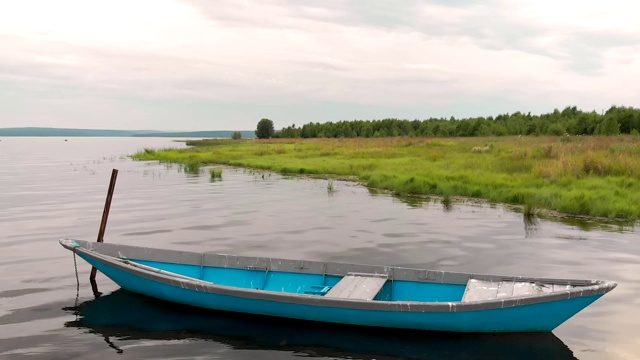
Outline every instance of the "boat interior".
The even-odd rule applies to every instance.
[[[476,279],[469,279],[467,283],[457,284],[389,279],[389,274],[350,272],[345,275],[334,275],[290,272],[251,268],[243,269],[222,267],[167,263],[141,260],[129,260],[135,263],[192,278],[225,286],[268,291],[346,299],[384,301],[443,302],[462,302],[481,301],[568,290],[574,286],[567,284],[547,284],[538,282],[510,280],[497,281]]]

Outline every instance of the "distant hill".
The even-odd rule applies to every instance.
[[[234,131],[194,131],[192,132],[167,132],[145,133],[140,133],[132,136],[139,137],[164,137],[187,138],[231,138]],[[255,131],[238,131],[242,134],[242,138],[255,138]]]
[[[154,131],[148,130],[106,130],[84,129],[56,128],[34,127],[24,127],[20,128],[0,128],[0,136],[55,136],[53,137],[62,136],[70,137],[87,136],[92,137],[96,136],[109,137],[129,137],[141,133],[151,133]]]
[[[166,137],[189,138],[230,138],[235,131],[205,131],[183,132],[170,132],[150,130],[107,130],[85,129],[61,128],[31,127],[21,127],[19,128],[0,128],[0,136],[30,136],[37,137],[41,136],[46,137]],[[243,138],[255,138],[255,133],[252,131],[240,131]]]

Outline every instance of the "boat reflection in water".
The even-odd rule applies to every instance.
[[[417,359],[477,359],[575,359],[571,350],[552,333],[519,333],[483,334],[433,332],[347,326],[206,310],[174,304],[132,293],[125,290],[119,290],[107,295],[64,309],[77,315],[77,321],[66,322],[65,326],[88,329],[92,333],[102,335],[108,344],[118,352],[122,352],[117,345],[119,339],[130,341],[137,339],[176,340],[183,339],[212,341],[226,344],[235,349],[254,349],[292,351],[310,357],[327,357],[357,359],[369,359],[378,356]]]

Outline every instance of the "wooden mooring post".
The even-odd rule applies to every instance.
[[[118,171],[117,169],[113,169],[112,172],[109,186],[102,217],[97,239],[97,242],[103,242],[111,203],[115,187]],[[94,267],[92,267],[90,275],[90,280],[94,294],[99,294],[95,280],[97,269]]]

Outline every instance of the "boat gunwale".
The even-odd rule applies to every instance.
[[[117,244],[109,244],[67,239],[61,239],[60,244],[67,249],[128,273],[172,286],[202,292],[252,299],[305,305],[367,310],[414,312],[461,312],[496,309],[543,303],[604,294],[616,287],[617,282],[601,280],[582,280],[539,278],[462,273],[385,266],[267,258],[190,252],[142,247]],[[540,282],[546,284],[572,285],[577,286],[566,290],[497,299],[463,302],[430,302],[366,300],[331,298],[315,295],[271,291],[222,285],[127,261],[127,259],[148,260],[134,256],[124,256],[121,251],[161,254],[185,258],[199,257],[201,263],[193,264],[177,261],[168,263],[208,266],[203,260],[208,256],[216,256],[242,260],[257,264],[241,267],[229,267],[247,270],[255,270],[261,262],[268,261],[269,265],[275,262],[293,264],[297,262],[302,264],[299,273],[318,274],[322,273],[305,271],[304,265],[322,264],[326,270],[329,264],[350,268],[369,268],[386,271],[390,280],[404,280],[430,283],[466,285],[468,280]],[[397,278],[398,273],[405,275],[425,274],[424,278],[408,279]],[[267,267],[262,271],[290,271],[279,269],[271,269]],[[324,272],[329,276],[343,276],[347,273],[331,274]],[[433,278],[429,278],[430,273],[437,274]],[[115,255],[104,254],[111,252]]]

